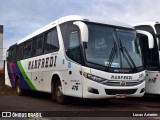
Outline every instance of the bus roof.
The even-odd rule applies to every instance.
[[[13,44],[13,45],[8,48],[10,49],[12,49],[16,48],[17,44]]]
[[[87,17],[75,15],[71,15],[69,16],[63,17],[57,20],[56,20],[45,26],[36,31],[22,39],[18,42],[16,43],[19,44],[26,41],[27,40],[33,38],[33,37],[42,33],[45,31],[46,31],[54,27],[58,24],[61,24],[65,22],[77,20],[82,21],[86,21],[91,22],[104,24],[116,26],[128,28],[134,29],[133,27],[127,24],[120,22],[115,21],[107,18],[106,20],[98,19],[91,17]]]
[[[145,21],[147,22],[143,22],[134,24],[132,25],[134,26],[147,25],[152,25],[152,26],[156,24],[160,24],[159,22],[155,21]]]

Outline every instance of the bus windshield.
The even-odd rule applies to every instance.
[[[86,56],[86,60],[89,62],[103,66],[110,68],[133,68],[142,67],[142,62],[141,51],[139,45],[139,41],[138,43],[137,36],[135,30],[129,29],[119,28],[115,27],[107,26],[96,24],[92,24],[88,23],[89,37],[86,49],[85,48]]]

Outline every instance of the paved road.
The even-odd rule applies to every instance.
[[[152,111],[157,112],[155,111],[160,111],[160,97],[154,96],[147,96],[143,98],[134,98],[120,99],[100,100],[91,100],[72,98],[72,99],[70,103],[66,105],[62,105],[55,102],[51,101],[51,97],[50,94],[36,92],[26,96],[1,96],[0,99],[0,111],[55,111],[55,113],[58,111],[72,111],[75,113],[75,111],[81,111],[81,114],[84,115],[83,117],[78,119],[88,120],[88,116],[84,116],[88,113],[95,117],[89,118],[93,120],[97,120],[96,114],[101,115],[100,112],[109,111],[114,111],[107,114],[115,115],[124,114],[124,113],[128,114],[127,111],[131,111],[135,112],[140,111]],[[63,118],[64,120],[68,120],[72,119],[75,120],[75,118],[71,117],[61,117],[61,115],[61,114],[55,118],[44,118],[47,119],[56,119],[60,120]],[[156,119],[160,119],[160,117],[154,117],[156,118],[150,117],[145,118],[143,117],[139,118],[135,117],[133,117],[129,119],[138,120],[136,119],[142,120],[151,119],[155,120]],[[107,118],[113,120],[118,118],[120,120],[128,120],[127,116],[126,118],[118,117],[110,117],[112,118]],[[97,119],[104,119],[106,120],[106,118],[101,117]],[[66,113],[64,112],[60,112],[62,113],[62,115],[66,115]],[[71,113],[72,112],[68,113],[71,114]]]

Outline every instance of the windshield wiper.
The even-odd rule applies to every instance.
[[[121,40],[119,39],[119,42],[120,42],[120,49],[123,55],[126,59],[130,67],[134,68],[135,70],[137,70],[136,66],[132,58],[131,57],[127,50],[124,46],[122,46]],[[127,56],[129,57],[127,58]],[[130,59],[128,60],[128,58]],[[124,53],[124,52],[126,52]],[[126,55],[128,55],[126,56]],[[129,61],[130,60],[130,62]],[[130,63],[131,62],[131,64]],[[126,53],[126,54],[125,53]],[[132,65],[131,64],[132,64]]]
[[[109,56],[107,68],[111,67],[112,63],[116,53],[117,53],[117,46],[115,41],[113,40],[114,41],[114,45]]]

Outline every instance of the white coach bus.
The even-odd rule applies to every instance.
[[[142,23],[138,23],[134,25],[137,30],[142,30],[150,32],[153,35],[154,39],[154,45],[153,49],[148,49],[148,46],[145,41],[141,41],[142,47],[142,53],[144,57],[144,59],[146,70],[146,93],[151,94],[155,94],[160,95],[160,37],[160,23],[158,22],[144,22]]]
[[[9,48],[7,52],[7,58],[5,83],[7,86],[16,87],[18,95],[23,95],[26,90],[31,90],[52,93],[52,99],[57,101],[59,103],[66,103],[68,96],[72,96],[82,98],[87,98],[98,99],[109,98],[140,97],[144,95],[145,89],[145,72],[142,63],[141,51],[139,45],[137,37],[137,33],[134,28],[126,24],[113,21],[105,21],[87,18],[80,16],[68,16],[57,20],[37,31],[21,40]]]

